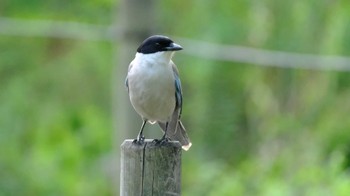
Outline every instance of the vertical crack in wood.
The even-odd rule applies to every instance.
[[[143,148],[143,152],[142,163],[142,169],[141,184],[141,194],[139,195],[143,196],[144,185],[144,181],[145,165],[145,160],[146,162],[145,157],[146,157],[145,154],[147,144],[146,142]]]
[[[152,171],[152,196],[153,196],[154,188],[154,168]]]

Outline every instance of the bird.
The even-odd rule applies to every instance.
[[[186,130],[181,121],[183,99],[182,92],[181,83],[178,70],[172,59],[175,52],[183,49],[180,45],[171,40],[169,37],[161,35],[154,35],[147,38],[141,43],[137,49],[135,57],[131,62],[129,66],[125,82],[128,92],[130,101],[134,109],[141,117],[143,121],[137,137],[133,142],[143,143],[145,138],[143,134],[143,130],[147,122],[151,124],[158,123],[164,134],[160,140],[153,140],[159,143],[163,143],[169,140],[179,141],[183,149],[187,151],[192,144],[187,134]]]

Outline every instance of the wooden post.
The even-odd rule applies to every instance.
[[[121,146],[121,163],[120,196],[137,196],[160,195],[164,196],[169,195],[181,195],[181,144],[175,140],[161,145],[157,144],[151,140],[145,140],[144,144],[140,145],[140,144],[133,143],[133,140],[125,140]]]

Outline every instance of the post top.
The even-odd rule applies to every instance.
[[[181,145],[180,142],[176,141],[171,141],[165,142],[161,144],[157,143],[152,139],[145,139],[143,143],[141,144],[139,144],[134,142],[133,143],[134,139],[127,139],[122,143],[121,148],[177,148],[181,149]]]

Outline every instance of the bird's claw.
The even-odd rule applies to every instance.
[[[137,138],[133,140],[133,144],[134,143],[141,145],[144,144],[145,137],[143,136],[138,136]]]
[[[170,139],[166,137],[162,137],[161,139],[154,139],[153,142],[157,145],[163,145],[168,142],[170,141]]]

